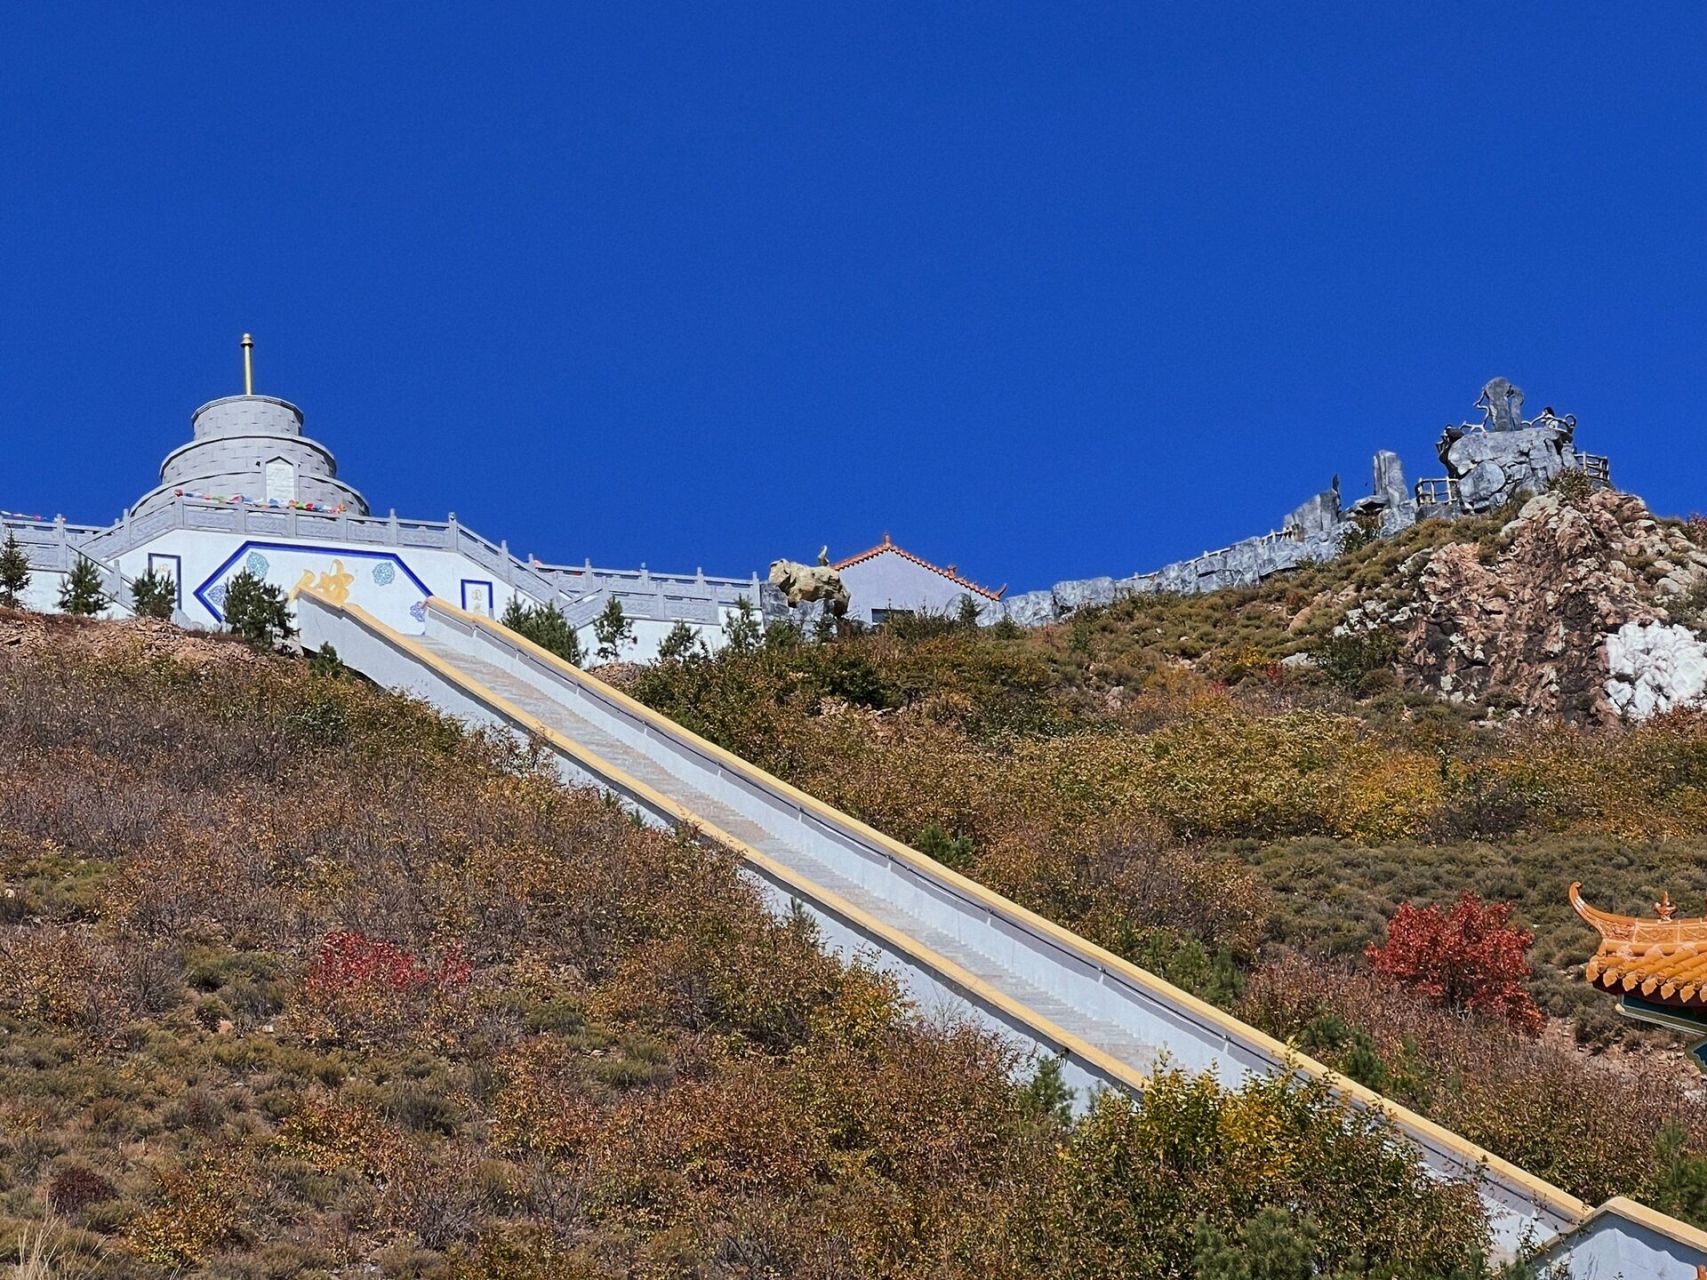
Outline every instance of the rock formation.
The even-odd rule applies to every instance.
[[[839,618],[846,614],[850,601],[849,593],[835,570],[824,564],[809,565],[784,559],[772,562],[769,571],[769,583],[779,591],[791,609],[805,602],[824,602],[833,616]]]
[[[1496,509],[1520,493],[1542,493],[1562,471],[1580,466],[1572,444],[1576,423],[1573,416],[1559,417],[1548,407],[1537,419],[1527,422],[1522,419],[1523,392],[1501,377],[1488,382],[1477,405],[1486,411],[1482,424],[1447,425],[1436,449],[1449,474],[1449,482],[1456,496],[1455,506],[1463,512],[1478,513]]]
[[[1448,476],[1420,482],[1413,492],[1397,454],[1383,449],[1373,457],[1371,494],[1343,506],[1338,481],[1288,513],[1278,530],[1145,573],[1058,582],[1053,588],[1009,596],[984,607],[979,620],[987,625],[1005,619],[1027,626],[1053,622],[1084,606],[1106,604],[1127,595],[1155,592],[1196,593],[1252,584],[1311,560],[1327,560],[1339,555],[1349,533],[1389,536],[1424,518],[1448,518],[1494,510],[1524,493],[1544,493],[1555,477],[1567,469],[1585,469],[1595,487],[1609,486],[1607,461],[1574,452],[1575,419],[1546,409],[1532,422],[1522,419],[1523,391],[1502,377],[1486,383],[1475,406],[1484,412],[1483,422],[1448,425],[1437,447]]]
[[[1682,706],[1701,705],[1707,686],[1707,643],[1682,624],[1625,623],[1605,640],[1608,674],[1606,692],[1613,707],[1626,718],[1637,720]]]
[[[1397,603],[1371,603],[1347,617],[1349,628],[1391,627],[1399,639],[1397,670],[1403,683],[1447,696],[1584,722],[1635,719],[1700,700],[1707,685],[1707,645],[1674,619],[1707,583],[1707,554],[1681,528],[1661,526],[1636,496],[1600,490],[1575,503],[1551,493],[1531,499],[1500,533],[1496,554],[1485,564],[1475,544],[1454,542],[1405,565],[1408,581]]]

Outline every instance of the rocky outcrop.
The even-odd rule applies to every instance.
[[[1496,554],[1485,564],[1476,544],[1449,544],[1407,566],[1411,582],[1398,602],[1364,609],[1348,620],[1353,627],[1390,626],[1398,636],[1397,672],[1404,683],[1458,700],[1484,702],[1521,711],[1553,713],[1575,722],[1632,719],[1700,700],[1707,677],[1707,655],[1687,627],[1673,623],[1668,610],[1707,581],[1707,554],[1679,529],[1659,525],[1636,496],[1601,490],[1573,503],[1553,494],[1532,498],[1500,533]]]
[[[1505,432],[1473,432],[1456,436],[1450,428],[1440,445],[1439,453],[1456,485],[1459,505],[1465,513],[1480,513],[1497,509],[1521,493],[1543,494],[1559,474],[1578,465],[1567,427],[1533,426]]]
[[[1279,530],[1144,573],[1059,582],[1050,589],[1017,594],[984,606],[979,619],[986,626],[1006,619],[1027,627],[1053,622],[1083,607],[1108,604],[1125,596],[1155,592],[1192,594],[1253,584],[1307,562],[1331,559],[1341,553],[1348,534],[1389,536],[1413,525],[1420,517],[1447,518],[1494,511],[1522,495],[1544,493],[1562,471],[1585,466],[1573,447],[1575,417],[1556,415],[1549,406],[1534,420],[1523,419],[1524,393],[1507,379],[1495,378],[1486,383],[1475,406],[1483,411],[1483,421],[1447,426],[1437,446],[1447,477],[1423,481],[1413,492],[1398,454],[1383,449],[1373,457],[1371,493],[1344,507],[1338,480],[1290,512]],[[1591,487],[1609,487],[1609,471],[1605,458],[1592,458]]]
[[[1018,594],[987,605],[979,616],[985,626],[1007,618],[1023,626],[1039,625],[1062,618],[1083,607],[1108,604],[1126,596],[1153,593],[1195,594],[1227,588],[1254,585],[1275,574],[1293,569],[1308,561],[1328,560],[1339,554],[1347,530],[1368,527],[1382,534],[1391,534],[1415,522],[1416,512],[1398,455],[1383,450],[1373,458],[1373,493],[1343,509],[1338,481],[1289,512],[1281,529],[1148,572],[1123,578],[1105,577],[1060,582],[1048,590]]]

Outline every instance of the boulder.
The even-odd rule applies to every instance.
[[[1638,721],[1678,707],[1700,705],[1707,690],[1707,643],[1683,625],[1654,623],[1626,623],[1605,637],[1605,651],[1608,676],[1605,688],[1610,703],[1627,719]]]
[[[772,561],[769,572],[769,583],[780,591],[791,609],[809,601],[824,601],[834,616],[839,618],[846,614],[850,602],[849,593],[835,570],[826,565],[809,565],[787,560]]]
[[[1522,493],[1538,494],[1546,491],[1555,477],[1575,462],[1565,431],[1551,427],[1531,427],[1495,432],[1475,431],[1452,438],[1442,452],[1450,476],[1457,480],[1461,506],[1474,514],[1495,509]]]

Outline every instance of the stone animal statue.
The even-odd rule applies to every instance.
[[[1502,377],[1496,377],[1485,385],[1475,407],[1483,409],[1485,414],[1483,429],[1489,432],[1506,432],[1520,430],[1524,425],[1522,414],[1524,398],[1522,390]]]
[[[824,601],[832,615],[839,618],[845,616],[851,599],[837,572],[826,564],[808,565],[788,560],[776,560],[769,567],[769,583],[780,590],[791,608],[808,601]]]

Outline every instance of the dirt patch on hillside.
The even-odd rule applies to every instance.
[[[151,619],[101,620],[0,608],[0,658],[55,652],[84,656],[166,659],[192,666],[239,664],[257,661],[261,656],[236,637],[217,633],[189,631],[166,621]]]

